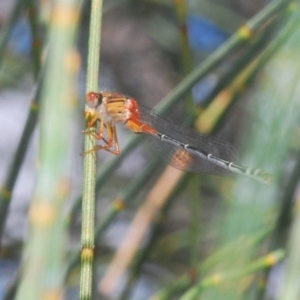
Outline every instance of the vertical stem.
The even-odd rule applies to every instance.
[[[95,203],[96,170],[96,152],[92,152],[84,156],[84,174],[83,191],[82,214],[82,236],[81,243],[82,247],[81,256],[81,269],[80,292],[80,299],[91,299],[92,295],[93,261],[94,235]],[[91,14],[88,57],[87,70],[87,82],[86,91],[98,91],[98,76],[99,70],[100,48],[102,5],[102,0],[92,0]],[[95,139],[89,135],[86,135],[85,140],[85,152],[95,147]]]
[[[65,257],[65,245],[66,237],[63,207],[69,196],[70,188],[70,157],[71,147],[70,138],[72,129],[71,120],[73,116],[75,90],[75,81],[79,66],[78,54],[75,49],[75,37],[79,16],[77,0],[57,0],[52,3],[51,15],[47,40],[49,47],[46,68],[45,78],[42,89],[42,102],[40,120],[39,166],[33,201],[30,206],[29,215],[30,231],[23,257],[21,280],[17,294],[16,299],[58,299],[62,296],[63,276]]]
[[[12,158],[12,161],[8,171],[4,182],[0,189],[0,241],[2,236],[7,214],[12,197],[14,188],[16,182],[25,156],[30,139],[35,128],[39,112],[39,108],[41,95],[41,90],[42,78],[43,74],[40,74],[37,91],[35,96],[31,103],[26,122],[25,126],[23,130],[22,135],[15,153]]]
[[[179,24],[180,32],[180,51],[182,70],[185,77],[191,72],[192,68],[192,54],[190,49],[188,37],[187,22],[187,15],[188,17],[187,8],[187,0],[173,0],[174,4],[175,11],[177,16],[177,20]],[[196,106],[194,104],[193,96],[191,92],[186,96],[186,102],[188,111],[193,115],[197,115],[197,111],[195,110]]]
[[[29,14],[29,21],[31,29],[32,35],[32,52],[33,60],[34,76],[37,77],[39,72],[41,63],[41,59],[42,41],[39,36],[38,19],[38,15],[37,13],[38,11],[36,2],[32,0],[27,0],[27,7]]]

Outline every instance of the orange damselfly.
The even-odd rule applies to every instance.
[[[235,158],[235,150],[233,146],[214,137],[204,135],[194,130],[176,125],[173,122],[158,115],[156,111],[139,106],[136,100],[122,94],[106,92],[103,91],[98,93],[93,92],[89,92],[86,97],[86,102],[88,106],[87,112],[91,116],[87,127],[97,126],[96,133],[92,133],[98,140],[102,140],[103,143],[84,153],[87,153],[103,149],[115,154],[119,154],[119,148],[115,123],[121,123],[135,133],[151,135],[155,144],[155,149],[162,158],[175,168],[195,172],[205,172],[217,175],[227,175],[231,172],[239,174],[263,183],[271,183],[271,175],[260,168],[251,168],[236,164],[232,162]]]

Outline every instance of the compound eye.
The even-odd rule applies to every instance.
[[[102,98],[103,98],[101,93],[89,92],[86,96],[86,104],[91,108],[95,108],[99,106],[102,102]]]

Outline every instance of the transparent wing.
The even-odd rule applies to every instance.
[[[215,137],[207,136],[187,127],[178,126],[170,120],[164,117],[159,116],[157,112],[148,108],[140,107],[140,118],[142,122],[147,124],[153,128],[158,132],[164,134],[173,139],[185,144],[188,144],[198,149],[212,154],[217,157],[230,162],[235,161],[236,156],[236,152],[233,146]],[[204,172],[219,175],[230,175],[231,172],[214,164],[209,161],[190,152],[177,145],[162,141],[157,137],[153,135],[149,135],[151,148],[169,164],[178,169],[194,172]]]

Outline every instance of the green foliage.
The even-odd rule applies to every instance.
[[[156,156],[142,171],[137,171],[124,188],[119,188],[124,179],[114,171],[135,148],[143,144],[143,135],[135,135],[121,151],[120,155],[104,165],[96,164],[97,153],[92,152],[84,156],[83,195],[79,196],[66,219],[64,213],[64,201],[68,198],[70,166],[64,163],[72,157],[70,144],[68,140],[73,109],[70,98],[76,86],[74,65],[77,60],[66,62],[65,57],[73,51],[77,29],[77,20],[66,25],[58,12],[61,4],[70,9],[70,1],[56,1],[58,13],[48,24],[48,61],[39,71],[39,51],[35,52],[34,66],[35,74],[40,73],[34,105],[42,101],[40,120],[41,133],[38,174],[34,196],[28,216],[32,227],[24,251],[22,272],[17,283],[18,299],[42,299],[41,295],[60,295],[64,283],[81,260],[80,299],[92,299],[93,267],[104,272],[97,290],[109,297],[114,293],[113,286],[120,290],[119,299],[132,299],[140,278],[146,275],[147,263],[168,271],[171,277],[154,272],[157,285],[151,299],[264,299],[268,271],[285,257],[287,264],[286,275],[279,299],[290,300],[299,298],[298,282],[300,269],[298,249],[299,231],[299,202],[296,188],[299,178],[299,168],[297,131],[299,116],[298,86],[300,71],[298,55],[300,51],[300,12],[297,1],[273,1],[237,31],[219,48],[198,65],[194,66],[185,29],[186,18],[191,12],[184,1],[175,1],[173,5],[152,1],[138,4],[134,1],[114,2],[107,10],[127,4],[132,14],[151,10],[172,13],[177,19],[182,40],[177,46],[184,76],[155,108],[162,114],[169,114],[174,107],[185,103],[188,113],[187,123],[193,123],[207,134],[223,127],[226,116],[235,114],[237,121],[235,131],[239,141],[240,162],[246,165],[263,167],[274,176],[271,185],[262,185],[243,177],[220,178],[204,174],[187,176],[182,172],[169,167],[162,172],[162,165]],[[19,148],[1,190],[0,201],[0,232],[2,233],[15,183],[29,140],[37,119],[38,110],[30,111]],[[92,1],[88,54],[86,92],[98,90],[98,83],[101,21],[106,12],[98,1]],[[112,251],[106,251],[105,237],[116,221],[126,214],[130,215],[131,226],[111,259]],[[73,249],[69,260],[64,259],[67,252],[65,246],[66,224],[73,226],[82,200],[82,222],[81,249]],[[213,72],[221,74],[201,106],[193,104],[191,91],[194,85]],[[153,20],[160,20],[156,15],[147,26],[156,41],[174,40],[174,26],[166,17],[161,24],[167,25],[155,36],[158,26]],[[247,115],[255,118],[247,119],[235,111],[238,101],[245,110],[244,100],[246,88],[248,92]],[[97,141],[85,134],[85,151],[92,149]],[[218,11],[222,6],[203,2],[201,7]],[[73,0],[74,15],[78,17],[80,4]],[[32,22],[32,31],[37,34],[39,24],[36,19]],[[104,283],[110,274],[115,274],[109,286]],[[105,202],[105,193],[109,194],[109,201]],[[94,202],[99,192],[99,203]],[[120,283],[122,278],[125,282],[125,288]],[[217,24],[225,24],[223,18]],[[99,219],[94,220],[97,211]],[[47,11],[40,11],[45,16]]]

